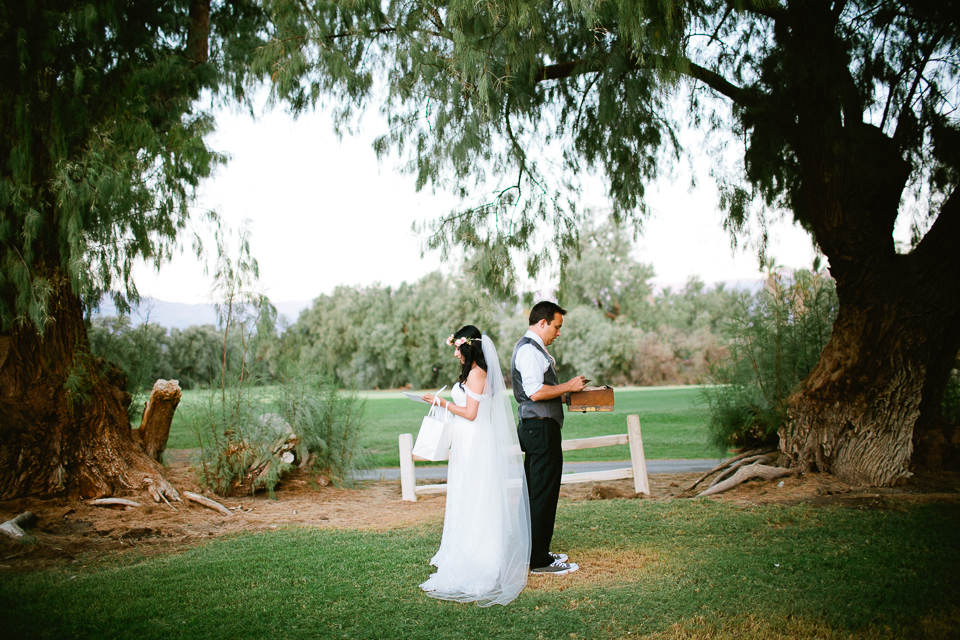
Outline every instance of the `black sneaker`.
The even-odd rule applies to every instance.
[[[567,554],[561,553],[548,552],[549,556],[555,561],[564,562],[562,563],[567,563],[569,558]]]
[[[531,574],[540,574],[563,575],[577,571],[580,567],[575,563],[570,563],[558,561],[553,561],[549,566],[531,569]]]

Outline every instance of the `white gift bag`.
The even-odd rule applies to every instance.
[[[439,395],[437,395],[429,413],[423,419],[413,450],[413,455],[426,460],[435,461],[447,460],[449,456],[449,449],[451,444],[453,432],[453,415],[446,409],[441,410],[439,404]]]

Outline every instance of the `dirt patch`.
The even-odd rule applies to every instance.
[[[40,518],[25,543],[0,536],[0,570],[29,570],[52,566],[91,565],[115,557],[135,558],[182,551],[208,539],[240,532],[266,531],[290,524],[325,528],[382,530],[442,521],[446,494],[422,495],[416,503],[402,501],[399,481],[363,482],[355,490],[319,486],[313,476],[297,473],[289,475],[275,490],[276,501],[261,493],[252,497],[217,499],[233,513],[229,517],[192,503],[154,504],[147,495],[126,496],[139,502],[142,507],[104,508],[76,501],[24,499],[0,503],[0,523],[29,510]],[[850,487],[829,476],[812,474],[767,482],[751,481],[729,492],[710,498],[747,505],[808,503],[815,506],[865,509],[890,508],[905,501],[959,500],[960,475],[943,476],[890,489]],[[700,473],[650,475],[651,496],[634,495],[632,479],[561,486],[561,501],[621,499],[669,500],[676,497],[699,477]],[[173,460],[166,477],[179,489],[202,493],[187,461]],[[604,559],[597,557],[590,564],[597,571],[603,571]],[[650,560],[639,556],[635,559],[638,567]]]

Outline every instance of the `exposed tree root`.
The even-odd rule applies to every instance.
[[[102,498],[98,499],[94,499],[88,503],[93,506],[110,507],[116,506],[131,507],[140,507],[141,505],[137,502],[131,500],[119,498]]]
[[[709,484],[709,488],[732,476],[739,468],[753,464],[758,464],[763,465],[773,461],[777,458],[768,454],[761,454],[744,458],[735,462],[729,466],[729,468],[723,471]]]
[[[177,490],[164,479],[160,474],[152,476],[144,476],[142,480],[143,486],[149,493],[155,502],[159,503],[162,500],[168,504],[170,500],[179,502],[181,499]]]
[[[732,477],[711,486],[695,497],[700,497],[717,494],[728,490],[750,479],[756,478],[760,478],[768,480],[796,474],[797,470],[778,467],[766,466],[757,462],[749,465],[740,467]]]
[[[692,492],[697,486],[707,478],[717,472],[729,467],[734,464],[751,457],[765,455],[773,452],[777,449],[771,447],[767,447],[746,452],[724,461],[707,472],[691,485],[683,491],[684,494]]]
[[[38,519],[36,515],[30,511],[26,511],[17,517],[7,521],[0,525],[0,533],[16,540],[23,538],[25,534],[25,530],[33,527],[37,523]]]
[[[217,511],[226,516],[232,516],[233,514],[225,507],[221,503],[192,492],[184,491],[184,495],[187,500],[191,501],[213,510]]]

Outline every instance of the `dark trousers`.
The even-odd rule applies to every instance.
[[[531,549],[530,568],[537,568],[548,566],[553,560],[549,555],[550,545],[554,529],[563,463],[561,443],[562,438],[560,425],[552,419],[526,419],[519,421],[518,434],[521,449],[525,454],[524,465],[528,488],[531,520]]]

